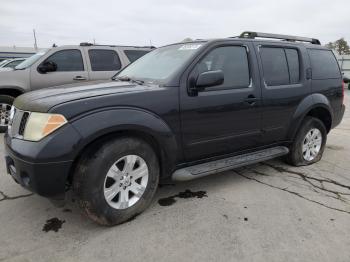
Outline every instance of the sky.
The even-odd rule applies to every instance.
[[[143,0],[120,1],[114,0],[52,0],[48,1],[36,0],[0,0],[0,46],[33,46],[33,28],[35,28],[39,47],[50,47],[54,43],[58,45],[75,44],[82,42],[95,42],[99,44],[142,45],[154,45],[158,47],[167,44],[178,42],[188,37],[193,39],[216,38],[236,36],[245,31],[254,31],[294,35],[311,37],[320,39],[323,44],[343,37],[350,42],[350,0],[282,0],[278,1],[266,0],[262,1],[256,0],[217,0],[213,1],[207,0]]]

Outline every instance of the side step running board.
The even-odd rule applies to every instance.
[[[176,170],[172,175],[172,179],[176,181],[185,181],[194,179],[232,169],[256,163],[264,161],[284,155],[288,154],[289,150],[287,147],[281,146],[271,148],[251,153],[236,156],[218,160],[196,165]]]

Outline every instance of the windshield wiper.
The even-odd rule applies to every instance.
[[[119,77],[115,77],[111,79],[116,80],[129,82],[138,83],[136,84],[143,85],[145,82],[142,80],[134,79],[127,76],[123,76]]]

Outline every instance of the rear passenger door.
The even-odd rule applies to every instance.
[[[89,72],[89,76],[90,80],[105,80],[109,79],[113,76],[120,70],[122,69],[123,65],[119,54],[117,50],[112,48],[106,48],[99,46],[95,46],[97,47],[92,47],[85,50],[87,56],[89,60],[88,66]]]
[[[88,75],[85,60],[80,48],[73,48],[69,49],[64,49],[58,50],[54,49],[54,51],[45,59],[42,62],[31,67],[31,89],[37,89],[73,83],[77,82],[88,81]],[[53,72],[42,73],[37,69],[42,63],[49,62],[47,61],[54,62],[57,66],[57,70]]]
[[[286,139],[287,134],[292,117],[297,107],[303,98],[311,92],[310,81],[306,76],[309,65],[305,48],[301,45],[297,45],[285,44],[281,45],[255,42],[254,43],[258,58],[261,76],[262,96],[262,122],[263,142],[265,145],[279,142]]]

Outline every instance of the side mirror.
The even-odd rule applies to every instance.
[[[196,83],[196,87],[200,89],[204,89],[208,87],[216,86],[217,85],[221,85],[224,81],[224,74],[221,70],[217,70],[215,71],[210,71],[201,73],[198,77]]]
[[[50,61],[47,61],[43,62],[40,66],[39,64],[38,71],[41,73],[53,72],[57,70],[57,64],[54,62]]]
[[[345,83],[350,83],[350,79],[346,77],[343,77],[344,84]]]

